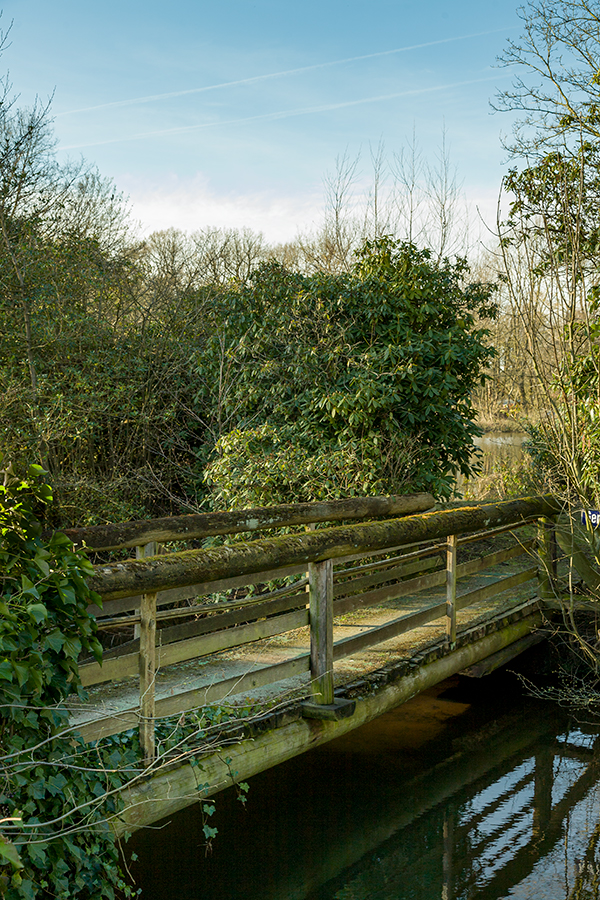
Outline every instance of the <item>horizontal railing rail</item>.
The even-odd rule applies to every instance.
[[[430,509],[435,505],[435,498],[427,492],[409,495],[361,497],[338,500],[278,505],[231,511],[193,514],[94,526],[66,529],[64,533],[77,545],[96,551],[132,548],[153,543],[184,542],[208,537],[335,521],[407,515]]]
[[[483,585],[461,590],[460,581],[525,554],[549,548],[548,530],[561,507],[551,496],[432,512],[389,520],[349,525],[222,546],[96,566],[90,586],[102,596],[108,625],[135,625],[140,631],[134,640],[107,653],[102,666],[92,662],[79,668],[85,686],[139,674],[140,706],[87,722],[81,730],[88,741],[139,725],[145,760],[154,758],[154,723],[157,718],[179,713],[300,674],[310,673],[313,702],[321,707],[333,704],[333,662],[363,651],[440,618],[446,620],[446,640],[451,649],[456,640],[456,612],[538,579],[540,595],[548,591],[553,561],[544,560]],[[310,651],[273,665],[262,666],[244,674],[156,700],[156,670],[310,626]],[[333,642],[333,618],[446,585],[446,598]],[[457,563],[457,549],[540,521],[541,542],[528,535],[506,547]],[[189,620],[173,624],[162,615],[158,605],[180,599],[179,590],[196,599],[193,606],[172,612]],[[258,587],[258,592],[226,600],[223,593]],[[294,584],[266,587],[271,582],[295,577]],[[139,614],[126,614],[139,607]]]

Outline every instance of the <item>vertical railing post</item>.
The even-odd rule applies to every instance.
[[[156,593],[142,594],[140,612],[140,639],[139,662],[140,696],[140,720],[139,733],[144,765],[149,766],[155,759],[155,688],[156,666]]]
[[[136,559],[140,560],[157,554],[157,547],[156,542],[153,541],[146,544],[136,546]],[[134,639],[140,638],[140,625],[136,623],[134,626]],[[134,612],[138,615],[141,613],[138,607]]]
[[[446,642],[452,650],[456,642],[456,591],[457,569],[457,535],[448,535],[447,540],[446,583]]]
[[[556,548],[555,523],[553,518],[545,517],[538,520],[538,555],[539,559],[538,580],[538,592],[540,600],[552,600],[555,596],[556,559],[557,555]]]
[[[332,705],[334,701],[333,656],[333,561],[329,559],[322,562],[309,564],[310,620],[311,654],[311,680],[313,701],[321,705]]]

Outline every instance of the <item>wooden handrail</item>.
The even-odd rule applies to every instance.
[[[561,508],[559,501],[548,495],[470,507],[440,511],[372,523],[341,526],[299,534],[294,534],[208,549],[184,551],[145,559],[98,565],[89,581],[89,586],[106,600],[125,598],[133,595],[210,582],[234,576],[243,576],[290,566],[339,558],[364,551],[365,555],[374,550],[430,540],[455,534],[519,523],[534,516],[553,517]]]
[[[65,529],[64,533],[77,545],[92,550],[110,550],[135,547],[153,542],[186,541],[213,536],[256,531],[267,529],[334,521],[407,515],[431,509],[435,504],[435,498],[427,492],[408,495],[394,496],[362,497],[331,501],[289,504],[221,512],[194,514],[95,526]]]

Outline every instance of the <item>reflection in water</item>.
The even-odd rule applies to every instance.
[[[217,838],[210,854],[205,856],[200,813],[195,807],[179,814],[167,828],[136,835],[131,842],[139,857],[135,872],[145,900],[165,900],[175,895],[182,900],[447,900],[514,898],[518,900],[570,900],[597,897],[595,868],[600,796],[596,783],[600,772],[600,739],[592,726],[572,725],[553,706],[517,698],[511,676],[498,674],[477,683],[457,677],[346,737],[253,778],[247,810],[238,803],[233,790],[217,797]]]
[[[479,474],[469,479],[459,475],[457,482],[457,489],[460,494],[466,492],[472,498],[484,497],[489,490],[494,488],[494,483],[500,473],[505,472],[515,471],[524,458],[523,443],[528,438],[524,432],[514,433],[490,432],[474,439],[474,444],[482,451],[473,457],[480,469]]]

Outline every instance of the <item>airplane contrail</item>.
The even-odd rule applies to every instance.
[[[498,29],[447,38],[369,54],[362,55],[296,68],[195,88],[116,101],[57,113],[54,118],[110,108],[114,108],[201,93],[232,87],[252,84],[271,79],[312,71],[359,61],[392,55],[442,44],[464,40],[510,30],[510,28]]]
[[[291,117],[324,112],[370,103],[435,92],[484,82],[495,81],[503,77],[509,77],[508,73],[504,75],[498,75],[423,88],[341,102],[262,114],[252,116],[159,130],[135,134],[130,136],[79,144],[74,144],[60,147],[61,150],[70,150],[143,139],[151,137],[180,134],[209,128],[235,124],[243,124],[260,120],[276,120]]]

